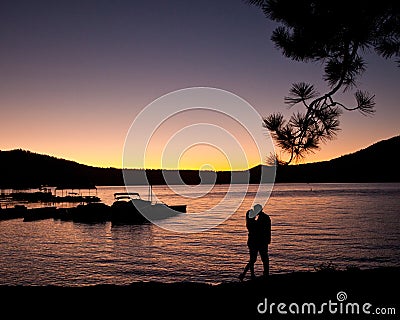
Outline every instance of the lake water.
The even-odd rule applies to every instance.
[[[248,258],[246,243],[247,235],[244,218],[245,211],[251,206],[257,186],[251,185],[238,210],[219,225],[202,232],[186,233],[171,231],[152,224],[123,226],[113,226],[109,223],[95,224],[84,224],[50,219],[32,222],[24,222],[20,219],[0,221],[0,285],[45,285],[78,286],[98,284],[126,284],[137,281],[160,281],[164,282],[187,281],[214,283],[225,281],[236,281]],[[264,210],[270,215],[272,222],[272,242],[270,246],[270,257],[271,273],[314,270],[318,266],[331,262],[338,268],[353,266],[361,268],[384,266],[400,266],[400,183],[385,184],[276,184]],[[217,185],[210,190],[205,186],[194,188],[184,188],[185,197],[174,196],[166,186],[154,186],[153,191],[158,199],[169,204],[187,204],[187,216],[206,209],[218,204],[227,193],[228,185]],[[98,195],[104,203],[112,204],[114,192],[125,192],[124,187],[98,187]],[[228,191],[233,200],[247,186],[235,185]],[[147,188],[137,187],[143,198],[147,196]],[[262,266],[259,258],[256,265],[256,273],[261,274]],[[198,189],[204,188],[206,194],[202,196]],[[179,217],[172,222],[179,225]]]

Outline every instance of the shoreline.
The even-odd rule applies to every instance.
[[[248,315],[248,318],[268,317],[257,312],[257,306],[267,299],[268,303],[274,303],[275,307],[280,303],[300,303],[311,302],[320,305],[329,301],[337,303],[337,296],[339,292],[344,292],[347,297],[343,302],[364,304],[369,303],[374,307],[378,306],[396,308],[396,314],[400,313],[398,294],[398,290],[400,283],[400,267],[381,267],[372,269],[326,270],[298,272],[271,275],[266,279],[246,280],[242,282],[235,279],[230,282],[223,282],[219,284],[211,284],[196,282],[175,282],[171,283],[155,282],[135,282],[128,285],[113,285],[109,284],[78,287],[44,286],[0,286],[0,291],[3,297],[3,305],[8,307],[12,301],[22,301],[28,309],[30,314],[34,311],[40,314],[48,312],[44,306],[52,304],[74,307],[65,311],[74,313],[80,308],[83,313],[93,314],[111,311],[114,315],[132,311],[136,314],[157,315],[178,315],[203,314],[211,317],[216,315],[235,316],[239,314]],[[279,316],[286,319],[289,315],[279,315],[275,309],[274,319]],[[321,319],[326,319],[328,315],[324,315]]]

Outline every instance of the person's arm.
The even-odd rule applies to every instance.
[[[268,217],[268,244],[272,243],[271,242],[271,220],[269,216]]]
[[[246,217],[245,215],[246,219],[246,227],[248,230],[249,226],[249,222],[250,218],[249,217],[249,211],[250,213],[249,209],[246,213]]]

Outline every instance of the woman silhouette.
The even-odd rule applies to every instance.
[[[242,281],[250,268],[250,270],[252,279],[255,279],[254,265],[257,259],[258,249],[258,244],[257,246],[258,238],[258,229],[256,217],[258,213],[251,209],[246,212],[246,227],[248,231],[248,235],[247,244],[249,251],[249,260],[245,267],[243,271],[239,276],[239,279]]]

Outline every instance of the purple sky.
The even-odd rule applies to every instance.
[[[208,86],[227,90],[246,100],[263,116],[279,111],[287,115],[291,113],[282,101],[293,82],[308,81],[315,83],[321,93],[326,89],[322,79],[321,65],[294,62],[284,57],[275,49],[270,37],[275,25],[264,17],[258,9],[244,4],[241,0],[165,1],[81,0],[35,1],[1,0],[0,5],[0,102],[1,116],[0,120],[1,150],[20,148],[73,160],[90,165],[120,167],[125,137],[133,120],[140,111],[155,99],[174,90],[197,86]],[[342,129],[336,140],[324,145],[320,151],[305,160],[309,161],[326,160],[364,148],[373,143],[399,134],[400,107],[398,109],[400,71],[395,62],[368,54],[368,69],[359,80],[359,88],[376,93],[377,113],[371,117],[365,117],[356,112],[345,112],[341,119]],[[352,97],[344,97],[344,101],[352,102]]]

